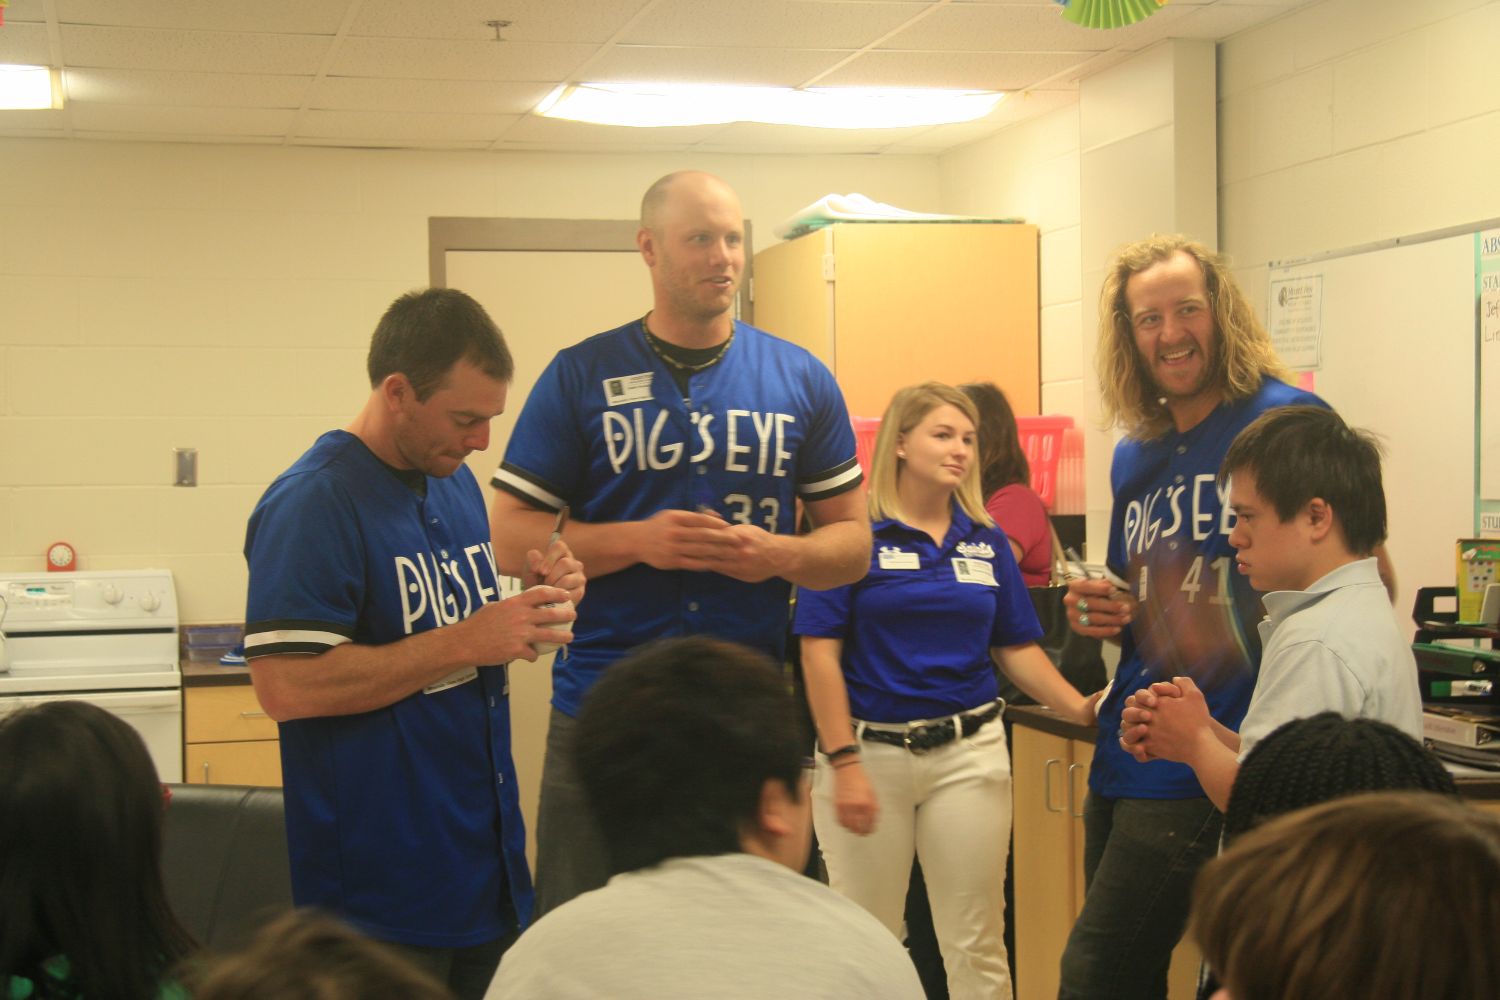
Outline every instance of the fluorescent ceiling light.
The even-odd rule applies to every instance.
[[[810,89],[664,84],[585,83],[560,87],[536,108],[539,115],[600,124],[642,127],[715,125],[741,121],[823,128],[862,129],[918,127],[969,121],[984,116],[1005,96],[998,92],[863,88],[818,88]]]
[[[28,110],[62,108],[61,90],[57,76],[49,67],[43,66],[0,64],[0,110]]]

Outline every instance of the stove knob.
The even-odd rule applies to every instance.
[[[140,607],[147,612],[155,612],[161,605],[161,599],[157,594],[150,592],[146,592],[140,599]]]
[[[123,595],[115,585],[111,584],[105,584],[102,589],[102,597],[106,604],[112,605],[116,605],[121,602]]]

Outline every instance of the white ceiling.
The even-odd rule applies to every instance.
[[[1175,0],[1136,26],[1109,31],[1088,30],[1065,21],[1052,0],[263,0],[11,0],[0,28],[0,62],[61,66],[68,105],[58,111],[0,111],[0,136],[442,149],[771,153],[938,153],[1075,101],[1078,80],[1167,37],[1221,39],[1305,4],[1308,0]],[[540,118],[530,111],[561,82],[694,81],[778,86],[855,85],[997,89],[1012,93],[979,122],[919,129],[826,130],[750,124],[666,129],[613,128]],[[499,34],[485,21],[512,21]]]

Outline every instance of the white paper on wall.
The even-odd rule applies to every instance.
[[[1268,331],[1281,361],[1295,371],[1314,371],[1320,368],[1322,356],[1322,274],[1295,277],[1271,282],[1268,315]]]

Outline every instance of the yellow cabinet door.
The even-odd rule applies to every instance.
[[[1013,728],[1014,868],[1016,997],[1020,1000],[1053,1000],[1057,994],[1061,953],[1075,918],[1073,878],[1075,819],[1069,814],[1067,785],[1070,760],[1069,740],[1018,724]]]
[[[279,735],[277,725],[261,707],[251,685],[192,686],[185,689],[184,720],[185,740],[187,744],[253,740],[276,740]]]
[[[282,783],[279,741],[273,740],[254,741],[189,744],[186,748],[185,777],[188,783],[203,784],[280,787]]]

